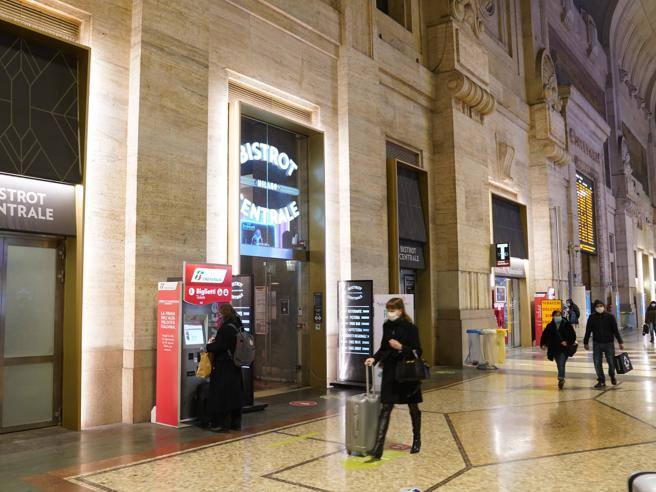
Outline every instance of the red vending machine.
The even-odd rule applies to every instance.
[[[200,355],[209,337],[214,335],[219,326],[218,306],[232,301],[232,267],[227,265],[184,262],[182,281],[162,282],[158,283],[157,304],[157,346],[155,422],[176,427],[194,418],[193,398],[197,386],[204,381],[195,374]]]

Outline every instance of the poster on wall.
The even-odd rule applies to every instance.
[[[172,426],[177,426],[179,421],[180,346],[178,333],[181,315],[181,284],[177,282],[158,282],[157,303],[157,355],[156,378],[156,409],[155,422]]]
[[[183,268],[185,288],[184,295],[184,302],[196,305],[204,305],[216,303],[230,303],[232,300],[232,268],[228,265],[189,263],[185,262]]]
[[[255,307],[255,316],[254,320],[255,324],[255,334],[262,335],[267,333],[266,324],[266,286],[255,286],[255,297],[254,301]]]
[[[405,306],[406,312],[410,318],[415,319],[414,300],[414,295],[410,294],[376,294],[374,297],[374,329],[373,354],[380,348],[383,334],[383,325],[387,318],[387,312],[386,305],[389,300],[393,298],[399,298],[403,300]],[[374,370],[374,386],[376,391],[380,391],[380,386],[382,375],[382,369],[378,364]]]
[[[364,361],[373,354],[373,280],[350,280],[338,282],[338,344],[339,348],[338,381],[342,382],[365,383]]]

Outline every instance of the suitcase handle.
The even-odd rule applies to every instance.
[[[374,378],[373,365],[371,366],[365,366],[366,370],[365,371],[365,385],[366,383],[365,391],[367,395],[374,393],[374,385],[373,380]],[[370,384],[370,370],[371,372],[371,387]]]

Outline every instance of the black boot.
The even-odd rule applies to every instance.
[[[373,458],[378,460],[382,457],[386,435],[389,425],[391,413],[394,406],[393,404],[383,404],[381,410],[379,417],[378,428],[375,445],[370,454]]]
[[[419,452],[421,447],[421,412],[417,404],[409,405],[412,424],[413,436],[413,441],[410,453],[414,454]]]

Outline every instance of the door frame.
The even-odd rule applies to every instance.
[[[66,253],[64,239],[56,237],[4,232],[0,232],[0,434],[24,430],[60,425],[62,418],[63,355],[64,293],[64,281]],[[6,297],[5,293],[7,282],[7,262],[9,246],[24,246],[56,249],[57,272],[54,280],[56,284],[55,295],[55,315],[53,351],[53,356],[41,356],[17,357],[11,359],[29,359],[22,362],[14,361],[7,365],[4,355],[6,308]],[[38,423],[4,427],[2,421],[2,414],[4,399],[4,366],[9,365],[20,365],[24,363],[37,363],[40,362],[53,362],[53,411],[51,420]]]

